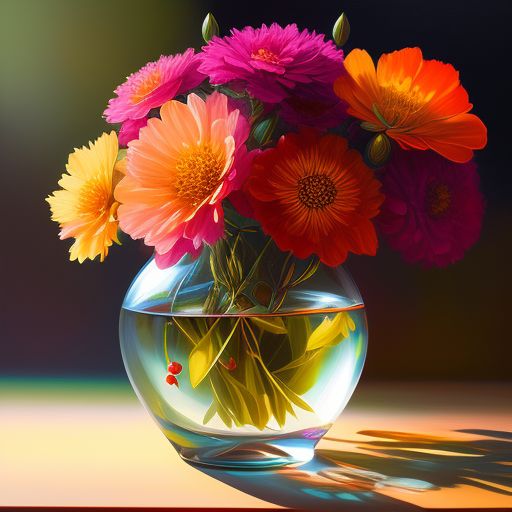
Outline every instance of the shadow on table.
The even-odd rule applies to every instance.
[[[404,501],[409,494],[435,490],[440,491],[462,484],[512,497],[512,432],[469,429],[456,431],[480,436],[480,439],[467,441],[459,439],[389,431],[362,431],[358,433],[372,439],[359,441],[324,438],[340,447],[336,449],[318,449],[313,460],[297,468],[287,468],[263,471],[243,471],[200,468],[205,473],[246,493],[278,505],[302,509],[341,510],[345,511],[388,510],[392,511],[409,510],[419,510],[416,506],[384,495],[385,491],[404,492]]]

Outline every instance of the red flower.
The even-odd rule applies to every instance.
[[[246,187],[256,218],[261,224],[264,231],[271,236],[281,250],[292,251],[298,258],[305,258],[313,253],[318,255],[322,262],[330,266],[338,266],[347,258],[348,253],[375,255],[377,247],[377,240],[374,226],[371,219],[378,214],[383,197],[379,190],[380,185],[357,151],[349,149],[345,138],[333,135],[320,136],[315,130],[305,129],[298,134],[287,134],[279,140],[277,147],[265,151],[255,158]]]

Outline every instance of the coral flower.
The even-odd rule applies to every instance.
[[[232,29],[231,35],[223,38],[215,37],[203,49],[204,53],[200,70],[210,76],[210,81],[216,85],[234,81],[246,88],[250,94],[264,102],[277,103],[287,97],[297,84],[331,84],[343,71],[343,52],[337,49],[332,41],[325,41],[323,35],[305,30],[300,32],[295,24],[282,27],[275,23],[269,26],[264,25],[260,28],[246,27],[242,30]]]
[[[459,73],[450,65],[434,60],[424,60],[420,48],[407,48],[380,56],[376,69],[370,55],[365,50],[355,49],[345,58],[345,67],[348,73],[341,76],[335,83],[335,92],[349,104],[348,113],[364,121],[363,127],[373,131],[384,131],[404,149],[432,150],[455,162],[466,162],[472,158],[474,149],[483,149],[487,140],[486,128],[480,119],[469,112],[472,107],[466,91],[459,82]]]
[[[377,247],[376,233],[371,219],[378,214],[383,197],[379,191],[380,185],[357,151],[349,149],[345,138],[334,135],[321,135],[310,129],[304,129],[298,134],[288,134],[280,138],[277,146],[263,152],[255,158],[246,188],[253,207],[255,216],[260,222],[264,231],[271,236],[282,251],[292,251],[298,258],[304,258],[315,252],[326,265],[335,266],[341,264],[346,258],[349,252],[375,255]]]
[[[480,233],[484,208],[484,201],[479,189],[479,179],[474,162],[455,164],[431,152],[416,153],[400,151],[395,155],[385,171],[383,182],[383,188],[386,198],[382,206],[382,211],[377,220],[379,227],[391,247],[401,253],[405,260],[411,263],[420,262],[426,267],[437,266],[445,266],[462,258],[465,251],[477,241]]]
[[[63,174],[59,184],[62,188],[46,199],[52,211],[52,219],[61,225],[60,239],[72,237],[76,239],[70,250],[70,259],[82,262],[88,258],[92,260],[99,255],[102,262],[108,253],[108,249],[114,242],[119,243],[117,236],[118,223],[116,219],[116,212],[118,204],[113,198],[113,190],[120,176],[117,170],[116,161],[118,154],[118,143],[114,130],[109,134],[104,133],[93,143],[89,143],[89,148],[83,147],[70,154],[66,168],[68,174]]]
[[[138,136],[138,131],[145,123],[144,119],[151,109],[159,107],[167,101],[187,92],[201,83],[206,77],[198,71],[199,55],[194,53],[194,49],[189,49],[183,53],[170,56],[161,56],[159,60],[147,64],[138,71],[130,75],[124,83],[115,89],[116,97],[110,100],[104,115],[109,123],[123,123],[120,136],[120,143],[124,144]],[[125,122],[129,125],[124,126]]]
[[[149,119],[147,126],[141,129],[139,138],[129,144],[126,161],[126,175],[116,188],[116,198],[121,204],[118,214],[121,228],[135,239],[144,238],[146,245],[155,247],[157,264],[162,268],[175,264],[186,252],[197,257],[204,243],[212,244],[224,235],[224,227],[222,201],[231,191],[239,189],[249,171],[252,153],[247,152],[245,142],[249,134],[249,124],[239,111],[228,107],[228,97],[214,91],[205,101],[195,94],[190,94],[186,104],[173,100],[164,104],[161,109],[161,119]]]

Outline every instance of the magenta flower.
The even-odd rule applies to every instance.
[[[122,145],[127,146],[130,141],[138,138],[140,129],[147,125],[148,117],[141,117],[143,118],[133,120],[129,119],[123,122],[120,129],[118,136],[119,144]]]
[[[332,84],[336,78],[342,74],[343,52],[337,49],[332,41],[325,41],[322,34],[311,33],[306,30],[300,32],[295,24],[282,27],[275,23],[268,27],[264,25],[260,28],[246,27],[242,30],[232,29],[231,35],[223,38],[215,37],[203,49],[202,62],[199,69],[210,77],[212,84],[224,84],[231,81],[242,84],[252,96],[266,103],[278,103],[288,96],[298,84]]]
[[[408,263],[420,263],[426,267],[438,266],[443,267],[462,258],[466,250],[476,242],[480,234],[484,209],[484,200],[479,188],[479,179],[474,162],[459,164],[447,160],[432,152],[415,152],[397,151],[391,162],[384,171],[383,190],[386,198],[381,208],[381,213],[377,219],[378,226],[392,248],[400,252]]]
[[[138,71],[130,75],[125,82],[116,88],[115,92],[117,96],[111,99],[103,115],[109,123],[123,123],[120,135],[120,143],[126,145],[132,138],[137,138],[139,129],[147,123],[145,119],[151,109],[160,107],[167,101],[187,92],[201,83],[206,77],[198,71],[199,55],[194,53],[194,49],[188,49],[184,53],[171,56],[161,56],[159,60],[147,64]]]

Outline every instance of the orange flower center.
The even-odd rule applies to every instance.
[[[423,107],[426,102],[426,98],[416,85],[411,89],[406,89],[392,84],[386,86],[381,89],[382,93],[381,99],[378,108],[386,124],[390,127],[392,127],[405,120],[410,116],[418,112]]]
[[[79,215],[90,215],[101,216],[110,210],[113,202],[113,198],[110,190],[107,189],[103,180],[99,177],[95,176],[84,183],[80,190],[77,206],[77,211]]]
[[[427,195],[427,210],[430,215],[435,218],[439,217],[446,213],[449,208],[451,204],[451,193],[447,185],[443,184],[439,184],[433,186],[429,188]]]
[[[175,185],[178,197],[182,198],[190,202],[194,206],[200,203],[215,191],[218,185],[225,162],[221,155],[214,153],[212,149],[209,145],[201,145],[188,150],[181,155],[176,164],[176,169],[177,173]]]
[[[147,95],[160,86],[161,82],[161,75],[160,70],[156,69],[141,77],[140,81],[136,84],[134,92],[131,96],[131,100],[132,104],[136,104],[143,100]]]
[[[273,52],[265,48],[261,48],[254,52],[251,53],[251,58],[255,60],[259,60],[273,64],[279,64],[280,60],[278,56]]]
[[[312,175],[305,176],[298,180],[298,199],[303,205],[310,209],[323,209],[333,203],[337,194],[337,190],[333,181],[330,177],[324,174],[314,174]]]

